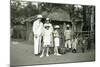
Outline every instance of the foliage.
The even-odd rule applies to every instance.
[[[34,16],[40,13],[40,15],[43,11],[45,15],[46,13],[47,15],[55,11],[60,8],[64,10],[69,12],[71,20],[74,22],[75,22],[75,20],[81,21],[82,18],[83,21],[81,22],[84,22],[86,26],[87,25],[91,22],[90,19],[92,10],[91,12],[91,10],[92,6],[88,6],[78,5],[66,4],[68,5],[64,4],[51,3],[53,4],[50,3],[38,2],[33,3],[35,2],[25,1],[27,2],[23,1],[15,0],[11,0],[11,20],[12,24],[11,22],[12,26],[14,24],[19,23],[27,18]]]

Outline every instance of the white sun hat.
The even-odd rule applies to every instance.
[[[60,28],[60,26],[59,25],[55,25],[54,28]]]
[[[50,25],[48,24],[44,24],[44,27],[50,27]]]
[[[46,20],[50,20],[50,18],[46,18]]]
[[[43,18],[43,16],[41,15],[37,15],[37,18]]]
[[[65,26],[70,27],[70,25],[68,24]]]

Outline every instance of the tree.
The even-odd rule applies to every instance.
[[[34,15],[38,14],[38,8],[37,10],[36,5],[32,4],[32,2],[26,2],[14,0],[15,1],[11,1],[11,23],[12,25],[17,23],[21,23],[20,22],[28,17],[34,16]]]

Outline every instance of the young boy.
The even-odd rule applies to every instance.
[[[69,24],[68,25],[67,23],[66,28],[64,31],[65,43],[65,47],[68,48],[66,49],[70,51],[71,49],[71,42],[72,32],[71,28]]]
[[[59,54],[58,49],[58,48],[60,45],[60,41],[59,28],[60,28],[59,25],[57,25],[55,26],[54,35],[54,44],[55,46],[54,51],[54,55],[60,56],[62,54]]]
[[[75,50],[77,50],[78,38],[74,36],[72,40],[72,52],[74,53],[78,52]]]

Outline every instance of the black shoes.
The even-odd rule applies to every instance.
[[[72,53],[76,53],[77,52],[75,48],[74,50],[73,48]]]

